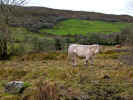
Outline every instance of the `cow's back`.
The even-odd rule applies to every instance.
[[[92,45],[85,45],[75,44],[71,44],[68,49],[68,55],[75,55],[79,56],[84,57],[88,55],[90,55],[90,56],[99,52],[99,48],[100,48],[98,44]]]
[[[89,50],[89,45],[85,45],[75,44],[71,44],[68,49],[68,54],[71,55],[75,55],[79,56],[84,57],[88,54]]]

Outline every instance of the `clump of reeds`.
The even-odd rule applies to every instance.
[[[39,82],[37,85],[37,90],[34,96],[33,95],[34,100],[58,100],[57,87],[55,82],[50,81],[46,81],[44,82]]]

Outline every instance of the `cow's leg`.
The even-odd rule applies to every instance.
[[[86,56],[85,61],[85,65],[88,66],[88,61],[89,59],[90,64],[91,65],[95,64],[93,62],[93,58],[90,56]]]
[[[76,57],[75,54],[72,58],[72,65],[74,66],[78,65],[76,63]]]
[[[89,66],[88,65],[89,56],[86,56],[85,59],[85,64],[84,62],[85,66]]]
[[[93,59],[93,57],[90,57],[89,61],[90,59],[90,64],[93,65],[94,64]]]

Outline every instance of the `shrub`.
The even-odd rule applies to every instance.
[[[130,26],[126,27],[126,28],[122,30],[120,38],[121,43],[125,43],[132,44],[133,42],[133,31],[132,27],[128,27]]]
[[[90,33],[87,35],[76,35],[75,37],[76,43],[83,44],[96,44],[109,45],[113,45],[121,43],[120,42],[119,38],[120,40],[119,36],[120,38],[120,33],[112,33],[108,34],[102,33]]]
[[[35,38],[30,42],[33,43],[34,47],[33,45],[33,50],[36,52],[40,51],[38,52],[45,51],[51,51],[55,50],[54,44],[54,40],[45,38],[41,39],[37,38]]]
[[[61,50],[62,49],[61,44],[61,39],[57,38],[55,38],[55,46],[56,50]]]

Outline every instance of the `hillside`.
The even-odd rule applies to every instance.
[[[42,7],[24,7],[22,8],[18,7],[17,10],[18,13],[16,17],[11,17],[10,20],[9,24],[12,26],[21,26],[26,28],[31,31],[38,32],[39,29],[46,28],[50,28],[54,27],[54,25],[61,21],[63,21],[69,19],[73,19],[73,18],[92,21],[96,20],[100,21],[113,22],[128,22],[132,23],[133,22],[133,18],[132,16],[124,15],[117,15],[107,14],[92,12],[73,11],[65,10],[61,10],[53,9]]]

